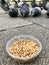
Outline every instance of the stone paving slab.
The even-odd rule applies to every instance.
[[[48,62],[49,64],[49,50],[48,52],[49,46],[49,30],[46,29],[35,24],[27,26],[25,26],[23,27],[10,29],[2,32],[0,32],[0,49],[1,47],[0,52],[0,65],[49,65]],[[9,57],[7,53],[6,54],[6,50],[5,47],[8,40],[13,37],[17,35],[21,35],[19,34],[23,35],[21,34],[27,34],[33,36],[34,36],[40,40],[42,44],[43,50],[42,48],[42,52],[37,59],[33,62],[25,64],[16,63],[11,57]]]
[[[6,14],[4,15],[0,15],[0,30],[2,30],[12,28],[22,26],[32,24],[31,22],[27,22],[29,21],[22,19],[24,18],[18,18],[20,17],[16,18],[11,18]]]

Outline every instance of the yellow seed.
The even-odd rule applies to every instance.
[[[30,56],[35,54],[39,51],[39,47],[38,47],[37,43],[31,40],[22,39],[17,41],[16,41],[12,44],[10,45],[9,49],[10,53],[16,56],[24,57],[27,56],[25,57],[29,56],[30,58]]]

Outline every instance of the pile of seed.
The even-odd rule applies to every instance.
[[[16,56],[23,57],[29,56],[30,58],[30,56],[35,54],[38,53],[39,49],[39,47],[37,43],[31,40],[22,39],[17,41],[16,41],[9,46],[9,49],[10,53]]]

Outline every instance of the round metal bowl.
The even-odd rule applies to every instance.
[[[42,45],[40,41],[34,37],[33,37],[29,35],[18,35],[20,36],[16,36],[12,38],[7,42],[6,46],[6,50],[9,55],[10,56],[18,62],[23,63],[29,62],[33,60],[40,54],[42,49]],[[34,55],[33,55],[30,57],[21,57],[15,56],[10,53],[8,49],[9,47],[14,41],[19,40],[21,39],[26,39],[35,41],[38,45],[39,47],[39,52]]]

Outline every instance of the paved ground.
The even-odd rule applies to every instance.
[[[34,18],[33,17],[23,18],[17,17],[19,18],[12,18],[14,19],[10,18],[7,14],[0,14],[0,65],[49,65],[49,18],[47,18],[44,14],[40,17]],[[40,40],[42,44],[43,47],[42,52],[37,59],[33,62],[25,64],[16,63],[11,57],[10,58],[6,52],[5,47],[5,46],[8,40],[13,37],[17,35],[21,35],[19,34],[25,34],[29,35],[34,36]]]

